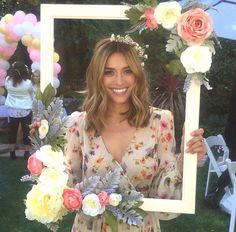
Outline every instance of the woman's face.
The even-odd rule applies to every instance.
[[[129,99],[131,95],[131,92],[135,85],[135,77],[131,69],[127,63],[125,56],[121,53],[113,53],[108,59],[106,63],[103,78],[103,84],[106,90],[108,97],[109,104],[113,105],[113,106],[117,105],[118,106],[129,106]]]

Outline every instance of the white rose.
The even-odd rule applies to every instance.
[[[39,178],[39,181],[44,185],[49,187],[50,188],[61,188],[66,186],[67,184],[68,178],[68,174],[64,172],[57,169],[51,168],[44,168]]]
[[[53,151],[51,145],[45,145],[41,147],[39,151],[38,149],[35,154],[36,154],[36,158],[42,162],[45,166],[61,170],[65,170],[64,162],[64,158],[65,159],[62,151]]]
[[[212,54],[207,46],[194,45],[189,47],[185,50],[182,53],[180,59],[187,73],[191,74],[194,73],[198,72],[203,73],[207,72],[210,69],[212,61]]]
[[[116,193],[111,193],[113,194],[110,194],[109,204],[113,206],[118,206],[122,199],[122,196],[121,195]]]
[[[40,139],[44,139],[48,132],[49,128],[48,121],[45,119],[43,119],[42,121],[41,119],[40,126],[38,129],[39,133],[39,137]]]
[[[82,209],[84,213],[85,214],[91,216],[97,216],[98,214],[102,214],[105,210],[105,206],[103,206],[100,204],[98,196],[95,194],[90,194],[86,195],[82,202]]]
[[[162,25],[165,29],[170,30],[176,25],[181,15],[181,11],[182,7],[181,6],[178,2],[174,1],[170,2],[165,2],[159,3],[155,9],[154,16],[157,21],[158,24],[162,24]]]

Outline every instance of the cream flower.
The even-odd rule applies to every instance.
[[[48,121],[45,119],[43,119],[42,121],[41,119],[40,126],[38,129],[39,133],[39,137],[40,139],[44,139],[46,136],[48,132],[49,128]]]
[[[191,74],[194,73],[198,72],[203,73],[207,72],[210,69],[212,61],[212,54],[207,46],[203,46],[195,45],[196,46],[191,46],[187,48],[184,52],[182,52],[180,59],[187,73]]]
[[[105,206],[102,206],[99,201],[99,199],[97,195],[92,193],[93,194],[90,194],[86,195],[82,202],[82,209],[84,213],[85,214],[91,216],[97,216],[98,214],[102,214],[105,210]]]
[[[181,15],[181,6],[178,2],[174,1],[170,2],[163,2],[158,4],[155,10],[154,16],[158,24],[162,24],[162,25],[165,29],[170,30],[176,25]]]
[[[49,145],[45,145],[41,147],[40,150],[37,150],[36,153],[35,153],[38,160],[42,161],[45,166],[61,170],[65,170],[64,161],[64,156],[62,151],[53,151],[51,146]]]
[[[60,170],[52,168],[44,168],[39,178],[39,181],[44,185],[49,187],[50,188],[62,188],[66,186],[67,184],[68,178],[68,174]]]
[[[46,187],[40,184],[38,184],[33,186],[30,192],[28,192],[27,197],[25,202],[26,206],[25,214],[27,219],[30,220],[36,220],[44,224],[46,223],[57,222],[57,221],[62,219],[63,216],[67,214],[67,210],[66,210],[63,205],[62,190],[64,189],[50,189],[50,193]]]
[[[118,206],[122,199],[122,196],[121,195],[116,193],[111,193],[113,194],[110,194],[109,204],[113,206]]]

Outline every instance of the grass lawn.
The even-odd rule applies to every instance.
[[[26,182],[24,183],[20,182],[20,177],[26,174],[28,174],[26,166],[26,162],[22,157],[15,159],[17,160],[10,161],[8,157],[2,157],[0,156],[0,232],[48,232],[49,230],[43,225],[35,221],[31,222],[25,219],[24,213],[25,207],[23,202],[27,192],[31,189],[30,182]],[[229,215],[228,215],[220,210],[213,210],[205,208],[202,202],[204,194],[207,170],[207,164],[202,168],[198,168],[196,215],[182,215],[177,218],[170,221],[162,221],[161,224],[162,232],[227,232],[229,223]],[[74,215],[68,215],[63,222],[58,232],[70,232],[70,230]],[[2,142],[2,138],[0,135],[0,143]]]

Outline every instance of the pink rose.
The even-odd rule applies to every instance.
[[[100,204],[103,206],[107,205],[109,202],[110,196],[104,191],[103,191],[99,193],[98,196]]]
[[[39,176],[41,173],[44,167],[43,163],[41,161],[36,158],[36,154],[31,155],[28,159],[28,162],[27,167],[31,174],[36,175],[34,176]]]
[[[83,198],[81,193],[78,189],[70,188],[65,188],[63,192],[63,201],[64,205],[68,210],[73,211],[79,210],[81,207],[82,202]]]
[[[210,36],[213,31],[213,28],[212,21],[209,15],[203,10],[199,8],[195,8],[197,9],[192,9],[188,11],[183,14],[182,15],[179,22],[178,23],[177,27],[178,35],[190,45],[199,44],[201,44],[206,39]]]
[[[153,29],[157,29],[158,28],[158,24],[155,18],[154,17],[155,8],[153,7],[149,8],[148,7],[145,11],[146,23],[147,28]]]

